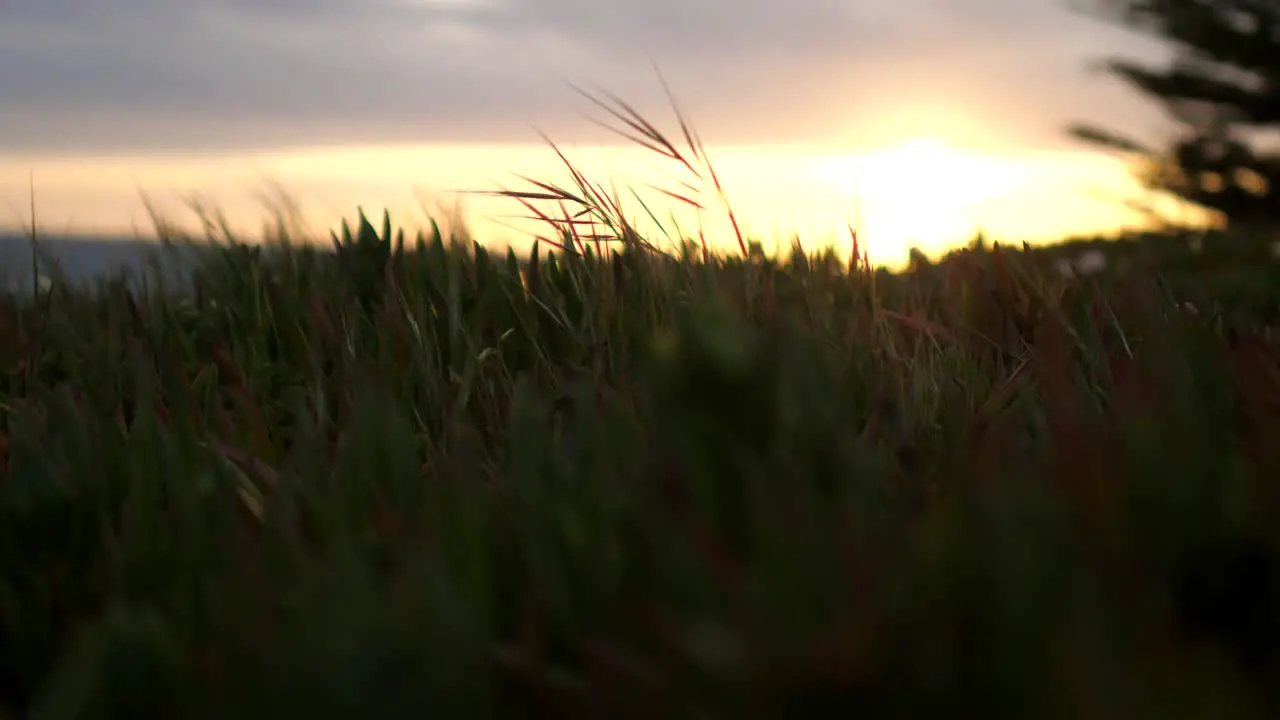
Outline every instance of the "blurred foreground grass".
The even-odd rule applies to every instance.
[[[185,294],[115,281],[0,298],[0,716],[43,718],[254,717],[729,717],[888,716],[1245,718],[1268,716],[1280,703],[1280,352],[1264,313],[1243,300],[1139,271],[1066,279],[1031,253],[973,249],[896,276],[820,253],[767,259],[744,241],[734,257],[708,253],[694,243],[665,253],[643,241],[600,187],[578,176],[573,190],[547,184],[513,199],[578,204],[583,212],[545,217],[557,230],[525,260],[430,234],[413,239],[362,219],[335,240],[336,251],[228,245],[204,259]],[[1242,264],[1241,287],[1272,270]],[[689,171],[701,170],[699,145],[689,132]],[[1280,284],[1247,285],[1264,305]]]

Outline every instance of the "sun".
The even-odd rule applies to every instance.
[[[947,146],[941,141],[932,137],[919,137],[903,143],[889,151],[898,161],[908,165],[912,164],[921,165],[933,163],[946,157],[949,153]]]
[[[920,137],[902,143],[872,155],[870,159],[874,174],[874,181],[895,194],[914,195],[931,203],[942,200],[943,190],[958,190],[964,179],[961,157],[940,140],[930,137]]]
[[[930,252],[966,239],[981,225],[982,206],[1015,188],[1019,174],[1013,164],[1001,159],[960,152],[934,136],[919,136],[851,160],[851,173],[855,176],[863,217],[863,225],[870,239],[895,246],[902,254],[913,245]]]

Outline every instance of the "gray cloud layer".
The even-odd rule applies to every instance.
[[[825,138],[852,139],[870,116],[906,105],[972,107],[976,122],[1001,125],[1000,134],[1040,144],[1057,142],[1061,124],[1076,117],[1123,121],[1140,104],[1125,91],[1083,72],[1087,57],[1124,47],[1134,39],[1072,15],[1061,0],[273,0],[0,0],[0,152],[193,150],[380,141],[529,141],[531,123],[558,136],[581,137],[587,127],[563,80],[600,84],[647,110],[665,111],[650,62],[655,60],[706,137],[729,142],[798,142]]]

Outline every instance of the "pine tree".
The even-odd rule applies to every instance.
[[[1136,175],[1147,187],[1169,193],[1221,214],[1227,222],[1280,221],[1280,151],[1258,147],[1257,131],[1280,129],[1280,0],[1085,0],[1076,4],[1087,13],[1166,40],[1174,46],[1175,56],[1169,67],[1155,68],[1121,58],[1106,58],[1101,69],[1162,104],[1183,131],[1168,147],[1156,148],[1083,122],[1068,128],[1074,137],[1136,156]]]

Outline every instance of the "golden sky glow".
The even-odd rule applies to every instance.
[[[931,137],[911,137],[880,151],[851,155],[829,154],[816,147],[722,147],[709,149],[730,199],[750,232],[769,245],[787,246],[794,232],[811,248],[831,243],[847,247],[849,223],[857,227],[875,262],[897,265],[914,245],[934,255],[970,238],[980,227],[997,240],[1042,242],[1075,233],[1108,232],[1138,219],[1115,199],[1135,192],[1124,166],[1111,158],[1085,153],[1048,153],[1000,156],[966,152]],[[264,215],[257,194],[272,181],[299,199],[309,222],[321,229],[353,214],[358,204],[379,212],[385,206],[407,225],[422,221],[422,200],[451,205],[451,190],[522,186],[516,173],[560,181],[567,178],[549,147],[472,145],[375,147],[158,159],[139,157],[0,160],[0,225],[26,223],[29,179],[34,176],[39,223],[51,232],[150,229],[140,194],[145,191],[162,210],[181,222],[192,220],[182,201],[194,194],[223,209],[242,231],[254,232]],[[636,148],[567,146],[566,153],[591,178],[639,188],[647,201],[661,204],[660,195],[642,190],[647,181],[674,187],[673,179],[685,179],[675,164]],[[522,211],[510,200],[467,197],[464,204],[482,240],[522,242],[521,234],[490,220]],[[721,214],[713,210],[701,219],[710,237],[732,243]],[[685,232],[695,232],[699,217],[668,204]]]

